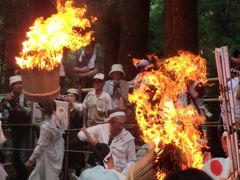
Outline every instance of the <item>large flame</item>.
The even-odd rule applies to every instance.
[[[197,110],[193,106],[189,105],[184,107],[180,100],[180,96],[186,92],[188,88],[188,84],[193,81],[197,81],[205,83],[206,73],[206,63],[205,59],[187,52],[179,52],[179,56],[177,56],[167,59],[163,62],[156,62],[154,66],[147,68],[151,70],[143,73],[139,76],[138,82],[140,83],[129,98],[131,102],[136,103],[136,117],[142,133],[143,139],[147,142],[154,142],[156,146],[155,150],[158,155],[159,156],[165,144],[173,143],[182,150],[186,157],[188,167],[192,167],[201,168],[203,161],[201,150],[202,145],[198,143],[201,135],[197,128],[200,124],[204,122],[204,118],[198,114]],[[163,173],[159,172],[161,178]]]
[[[57,7],[58,13],[53,15],[45,20],[43,17],[38,18],[30,28],[26,35],[28,39],[22,43],[23,47],[22,51],[19,57],[16,57],[17,63],[22,69],[31,69],[35,68],[40,69],[44,69],[50,71],[52,70],[60,64],[62,58],[63,50],[65,47],[74,51],[82,47],[87,45],[91,42],[92,38],[92,31],[84,32],[87,28],[91,27],[91,21],[83,17],[86,12],[86,7],[82,8],[74,8],[71,1],[66,1],[64,8],[58,0]],[[92,22],[96,19],[92,18]]]

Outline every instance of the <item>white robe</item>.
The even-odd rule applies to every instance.
[[[32,172],[28,179],[31,180],[59,180],[59,176],[62,168],[62,163],[64,155],[64,141],[62,137],[63,131],[60,126],[61,124],[60,120],[58,121],[57,122],[53,115],[52,117],[47,117],[45,121],[42,122],[40,132],[40,136],[38,140],[37,144],[31,157],[30,156],[30,160],[34,161],[35,159],[37,162],[35,169]]]
[[[110,146],[115,167],[116,170],[121,173],[125,175],[126,175],[130,167],[135,163],[136,159],[136,152],[135,147],[134,138],[131,134],[131,133],[123,129],[121,133],[118,135],[114,137]],[[110,132],[110,127],[109,123],[105,123],[107,124],[102,124],[88,128],[87,129],[90,134],[97,139],[98,142],[108,144]],[[85,135],[81,130],[78,134],[79,139],[83,141],[86,141],[87,139]]]

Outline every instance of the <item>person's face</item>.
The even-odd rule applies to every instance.
[[[125,127],[125,123],[126,119],[125,116],[116,116],[118,117],[113,117],[115,118],[111,119],[110,124],[110,132],[113,137],[116,136],[121,133],[121,132],[124,128]]]
[[[102,89],[104,85],[104,81],[99,79],[93,79],[93,86],[95,90],[101,90]]]
[[[68,102],[73,103],[77,101],[77,98],[75,94],[71,93],[67,93],[65,97],[65,100]]]
[[[23,88],[22,82],[15,82],[17,83],[13,83],[11,87],[12,87],[13,94],[14,93],[21,93]]]
[[[115,71],[111,73],[111,76],[113,80],[119,80],[123,78],[123,76],[122,72],[118,71]]]

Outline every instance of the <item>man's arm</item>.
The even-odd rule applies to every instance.
[[[74,67],[73,69],[75,73],[85,73],[91,70],[86,66],[83,67]]]
[[[100,72],[99,69],[95,68],[91,70],[90,70],[87,72],[81,73],[77,73],[77,75],[79,78],[88,77],[92,77],[96,74]]]
[[[98,125],[97,126],[93,126],[86,129],[87,132],[89,132],[89,135],[96,139],[97,139],[98,135],[99,131],[100,133],[100,127],[102,126]],[[82,131],[79,131],[78,136],[78,138],[82,141],[88,141],[88,138],[84,132],[84,130],[80,130]]]

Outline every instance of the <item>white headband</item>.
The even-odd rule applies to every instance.
[[[125,112],[119,111],[112,113],[109,115],[109,118],[107,118],[106,117],[105,122],[107,122],[111,119],[118,116],[126,116]]]
[[[125,116],[126,115],[125,112],[120,111],[116,111],[118,112],[111,113],[109,116],[110,119],[114,117],[121,116]]]

